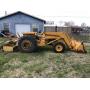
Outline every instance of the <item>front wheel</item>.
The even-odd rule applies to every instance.
[[[53,47],[54,51],[58,53],[64,52],[65,50],[65,45],[63,43],[59,42],[60,43],[56,43]]]

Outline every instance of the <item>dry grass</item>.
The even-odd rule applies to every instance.
[[[73,77],[71,78],[80,77],[85,77],[90,78],[90,48],[88,45],[87,49],[88,53],[86,54],[82,54],[69,51],[66,52],[61,54],[57,53],[54,53],[51,49],[47,48],[41,48],[38,52],[34,53],[22,53],[18,52],[10,53],[0,53],[0,77],[16,77],[18,78],[27,77],[48,78],[48,77],[50,78],[54,77],[55,78],[65,77],[66,78]]]

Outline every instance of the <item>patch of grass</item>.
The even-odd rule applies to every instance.
[[[28,62],[28,59],[29,53],[19,53],[18,59],[22,62],[24,63]]]
[[[0,65],[2,65],[7,62],[7,60],[2,53],[1,55],[0,53]]]
[[[88,46],[86,47],[87,53],[90,53],[90,47]]]
[[[51,77],[55,78],[63,78],[65,76],[66,72],[62,71],[54,71],[50,73],[46,76],[49,77],[53,76]]]
[[[90,75],[90,64],[78,64],[71,66],[73,67],[75,71],[77,71],[78,74],[82,77],[89,77]]]
[[[60,62],[62,61],[60,56],[57,56],[56,60],[56,64],[62,63]]]
[[[24,69],[29,75],[31,72],[39,73],[38,74],[40,73],[47,68],[47,65],[43,64],[44,63],[39,63],[37,64],[32,65],[28,66],[25,66]]]
[[[0,54],[0,72],[3,71],[3,66],[4,64],[9,62],[9,59],[4,56],[4,54]]]

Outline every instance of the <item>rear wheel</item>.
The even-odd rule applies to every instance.
[[[65,51],[65,45],[63,43],[59,42],[60,43],[56,43],[53,47],[55,52],[60,53]]]
[[[24,37],[20,38],[19,42],[18,43],[19,50],[22,52],[32,52],[36,51],[37,45],[36,40],[31,36],[29,37]]]

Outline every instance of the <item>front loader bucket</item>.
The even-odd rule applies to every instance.
[[[78,41],[74,40],[71,40],[71,44],[72,50],[77,51],[75,52],[86,53],[87,51],[85,49],[85,47],[83,43],[83,42]]]
[[[76,52],[86,53],[85,47],[83,43],[84,42],[82,42],[77,49],[78,51]]]

